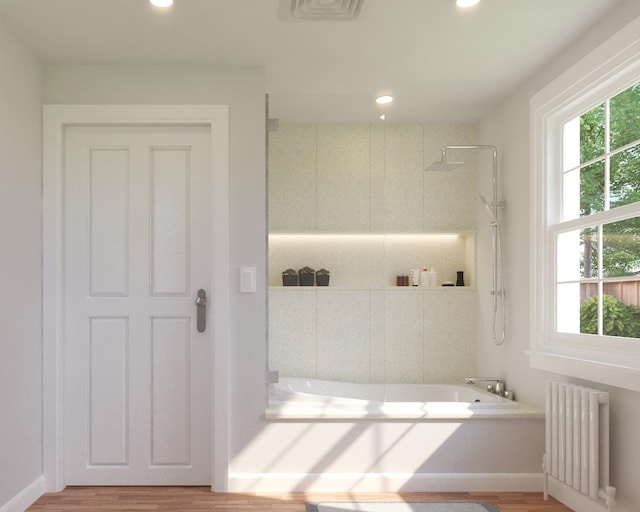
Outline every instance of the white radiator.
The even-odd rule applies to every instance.
[[[615,505],[615,488],[609,485],[609,393],[575,385],[546,381],[545,454],[543,458],[544,486],[544,499],[548,500],[548,475],[594,500],[601,498],[605,501],[608,511]]]

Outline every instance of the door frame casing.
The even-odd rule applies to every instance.
[[[67,126],[132,125],[176,126],[195,125],[210,127],[211,135],[212,188],[211,193],[212,228],[211,269],[212,288],[210,293],[211,305],[212,345],[210,367],[213,373],[211,381],[211,455],[212,491],[223,492],[228,489],[228,393],[229,319],[229,108],[225,105],[44,105],[43,110],[43,471],[46,492],[59,492],[65,488],[64,461],[64,327],[63,274],[64,264],[63,211],[64,205],[64,156],[65,130]]]

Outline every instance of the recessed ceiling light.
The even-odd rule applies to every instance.
[[[376,98],[376,103],[380,104],[384,104],[389,103],[393,101],[393,97],[389,95],[384,95]]]
[[[173,0],[149,0],[152,5],[163,8],[169,7],[173,4]]]
[[[386,115],[384,114],[383,114],[379,116],[380,119],[384,121],[386,119]]]
[[[471,7],[477,4],[481,0],[456,0],[456,4],[458,7],[465,8]]]

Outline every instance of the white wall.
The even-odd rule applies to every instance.
[[[492,485],[506,486],[502,473],[515,472],[528,482],[529,476],[539,466],[533,454],[540,451],[540,443],[528,443],[528,456],[513,460],[510,447],[522,445],[525,438],[541,439],[541,421],[517,429],[510,420],[494,427],[489,421],[467,424],[357,423],[268,422],[264,420],[266,351],[266,244],[264,130],[264,75],[261,69],[154,66],[47,66],[46,71],[45,103],[69,104],[142,103],[221,103],[230,105],[230,139],[231,185],[230,193],[231,283],[238,283],[238,266],[257,265],[260,278],[256,295],[239,294],[235,288],[231,291],[230,388],[230,432],[231,484],[233,490],[290,489],[294,486],[310,486],[318,477],[306,473],[323,473],[324,482],[345,490],[358,483],[358,473],[377,473],[376,487],[388,484],[389,475],[398,475],[402,482],[415,473],[455,472],[462,468],[471,473],[487,472],[498,475]],[[336,482],[335,473],[357,475]],[[461,464],[471,453],[475,462],[473,466]],[[439,485],[451,485],[448,480]],[[504,431],[510,428],[514,435]]]
[[[640,4],[635,0],[628,0],[602,20],[587,33],[521,85],[514,93],[480,124],[479,137],[481,143],[498,145],[502,150],[501,179],[507,204],[504,214],[507,303],[508,309],[507,341],[503,347],[495,347],[490,340],[490,314],[487,301],[481,307],[478,331],[478,372],[484,374],[502,374],[520,400],[540,406],[544,403],[544,384],[545,379],[570,380],[558,375],[530,369],[525,351],[529,349],[530,309],[530,288],[529,284],[530,250],[529,123],[529,101],[531,96],[595,48],[631,20],[640,15]],[[640,471],[640,445],[637,426],[640,422],[640,394],[619,389],[595,385],[611,393],[611,435],[612,457],[611,481],[618,489],[616,512],[635,512],[640,509],[640,488],[637,484]],[[479,253],[489,254],[489,248],[479,243]],[[481,293],[488,288],[488,283],[480,281]],[[478,266],[487,265],[479,259]]]
[[[264,409],[264,389],[266,358],[266,250],[265,101],[264,70],[256,68],[192,66],[51,66],[46,67],[45,104],[224,104],[230,106],[230,279],[232,285],[230,296],[230,433],[229,449],[232,455],[248,443],[245,426],[254,424],[256,418]],[[239,294],[238,287],[239,266],[257,266],[258,294]]]
[[[264,276],[266,253],[264,150],[264,73],[261,69],[153,66],[49,66],[46,71],[45,103],[222,103],[231,105],[231,283],[237,282],[237,266],[256,265],[260,276]],[[388,431],[365,424],[336,423],[268,422],[263,419],[265,388],[266,283],[260,278],[256,295],[231,294],[230,420],[232,469],[243,473],[315,471],[349,471],[348,463],[334,464],[344,449],[360,437],[365,446],[392,447],[393,440],[415,442],[420,430],[395,424]],[[479,141],[502,147],[505,193],[508,204],[505,219],[506,260],[513,263],[507,269],[510,316],[507,345],[495,349],[487,339],[488,316],[484,310],[479,327],[479,371],[504,375],[522,400],[542,405],[542,381],[551,375],[529,369],[524,351],[528,348],[529,301],[528,276],[529,204],[528,175],[529,162],[528,97],[640,12],[637,0],[628,0],[577,44],[544,69],[482,123]],[[39,112],[24,116],[33,110],[38,95],[33,86],[38,80],[35,61],[0,34],[0,60],[15,72],[2,75],[0,96],[2,143],[13,149],[24,147],[24,140],[34,140],[17,162],[21,171],[37,169],[27,190],[39,186]],[[40,384],[39,347],[12,352],[2,338],[2,368],[12,372],[2,390],[21,385],[2,412],[20,411],[20,448],[13,448],[17,425],[12,425],[0,442],[11,449],[0,465],[19,453],[27,468],[2,468],[0,503],[39,474],[40,440],[24,447],[31,420],[38,424],[39,396],[35,391]],[[640,415],[640,401],[637,394],[611,389],[613,422],[613,482],[619,489],[620,512],[635,512],[640,501],[640,490],[634,485],[640,470],[640,446],[636,438]],[[2,258],[21,261],[21,265],[4,266],[13,272],[8,282],[23,296],[24,285],[40,278],[39,248],[39,228],[40,203],[29,197],[12,208],[12,215],[0,218],[3,233],[15,229],[12,219],[21,218],[19,233],[27,246],[16,257],[3,251]],[[19,108],[21,121],[32,118],[26,138],[8,129],[4,119],[17,119]],[[16,328],[31,332],[19,342],[30,344],[38,335],[39,311],[35,321]],[[439,471],[438,457],[429,462],[426,450],[422,458],[426,471]],[[300,462],[294,453],[305,455],[305,451],[319,455],[315,461]],[[2,181],[15,180],[15,175],[3,165]],[[392,470],[410,469],[400,463],[385,465]],[[16,98],[31,98],[27,105],[16,105]],[[8,310],[15,313],[16,300],[12,297]],[[20,62],[4,63],[18,53]],[[532,471],[530,464],[516,468],[521,471]],[[15,366],[22,369],[21,375],[12,375]],[[4,474],[11,474],[7,490]],[[5,81],[14,86],[7,93]],[[14,193],[6,199],[17,203]],[[540,430],[530,432],[538,440]],[[505,464],[490,467],[499,471]],[[368,468],[358,463],[355,470]],[[25,72],[28,78],[16,78]],[[27,403],[27,412],[19,410]]]
[[[42,358],[41,335],[42,331],[41,284],[42,277],[41,260],[42,256],[41,183],[42,140],[41,135],[42,118],[43,70],[40,61],[0,24],[0,238],[2,245],[0,254],[0,508],[38,479],[42,471],[42,392]]]

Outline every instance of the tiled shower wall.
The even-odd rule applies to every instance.
[[[452,173],[424,173],[425,166],[441,158],[440,148],[446,144],[475,144],[475,126],[466,124],[418,125],[378,125],[283,124],[269,137],[269,223],[270,227],[269,318],[269,365],[281,374],[358,382],[457,382],[475,371],[476,321],[475,258],[474,240],[476,201],[474,152],[449,152],[450,160],[465,160],[465,166]],[[455,279],[455,270],[465,270],[466,288],[395,288],[395,274],[424,266],[437,267],[439,282]],[[331,283],[328,288],[282,287],[281,272],[290,267],[298,269],[306,265],[331,270]]]

